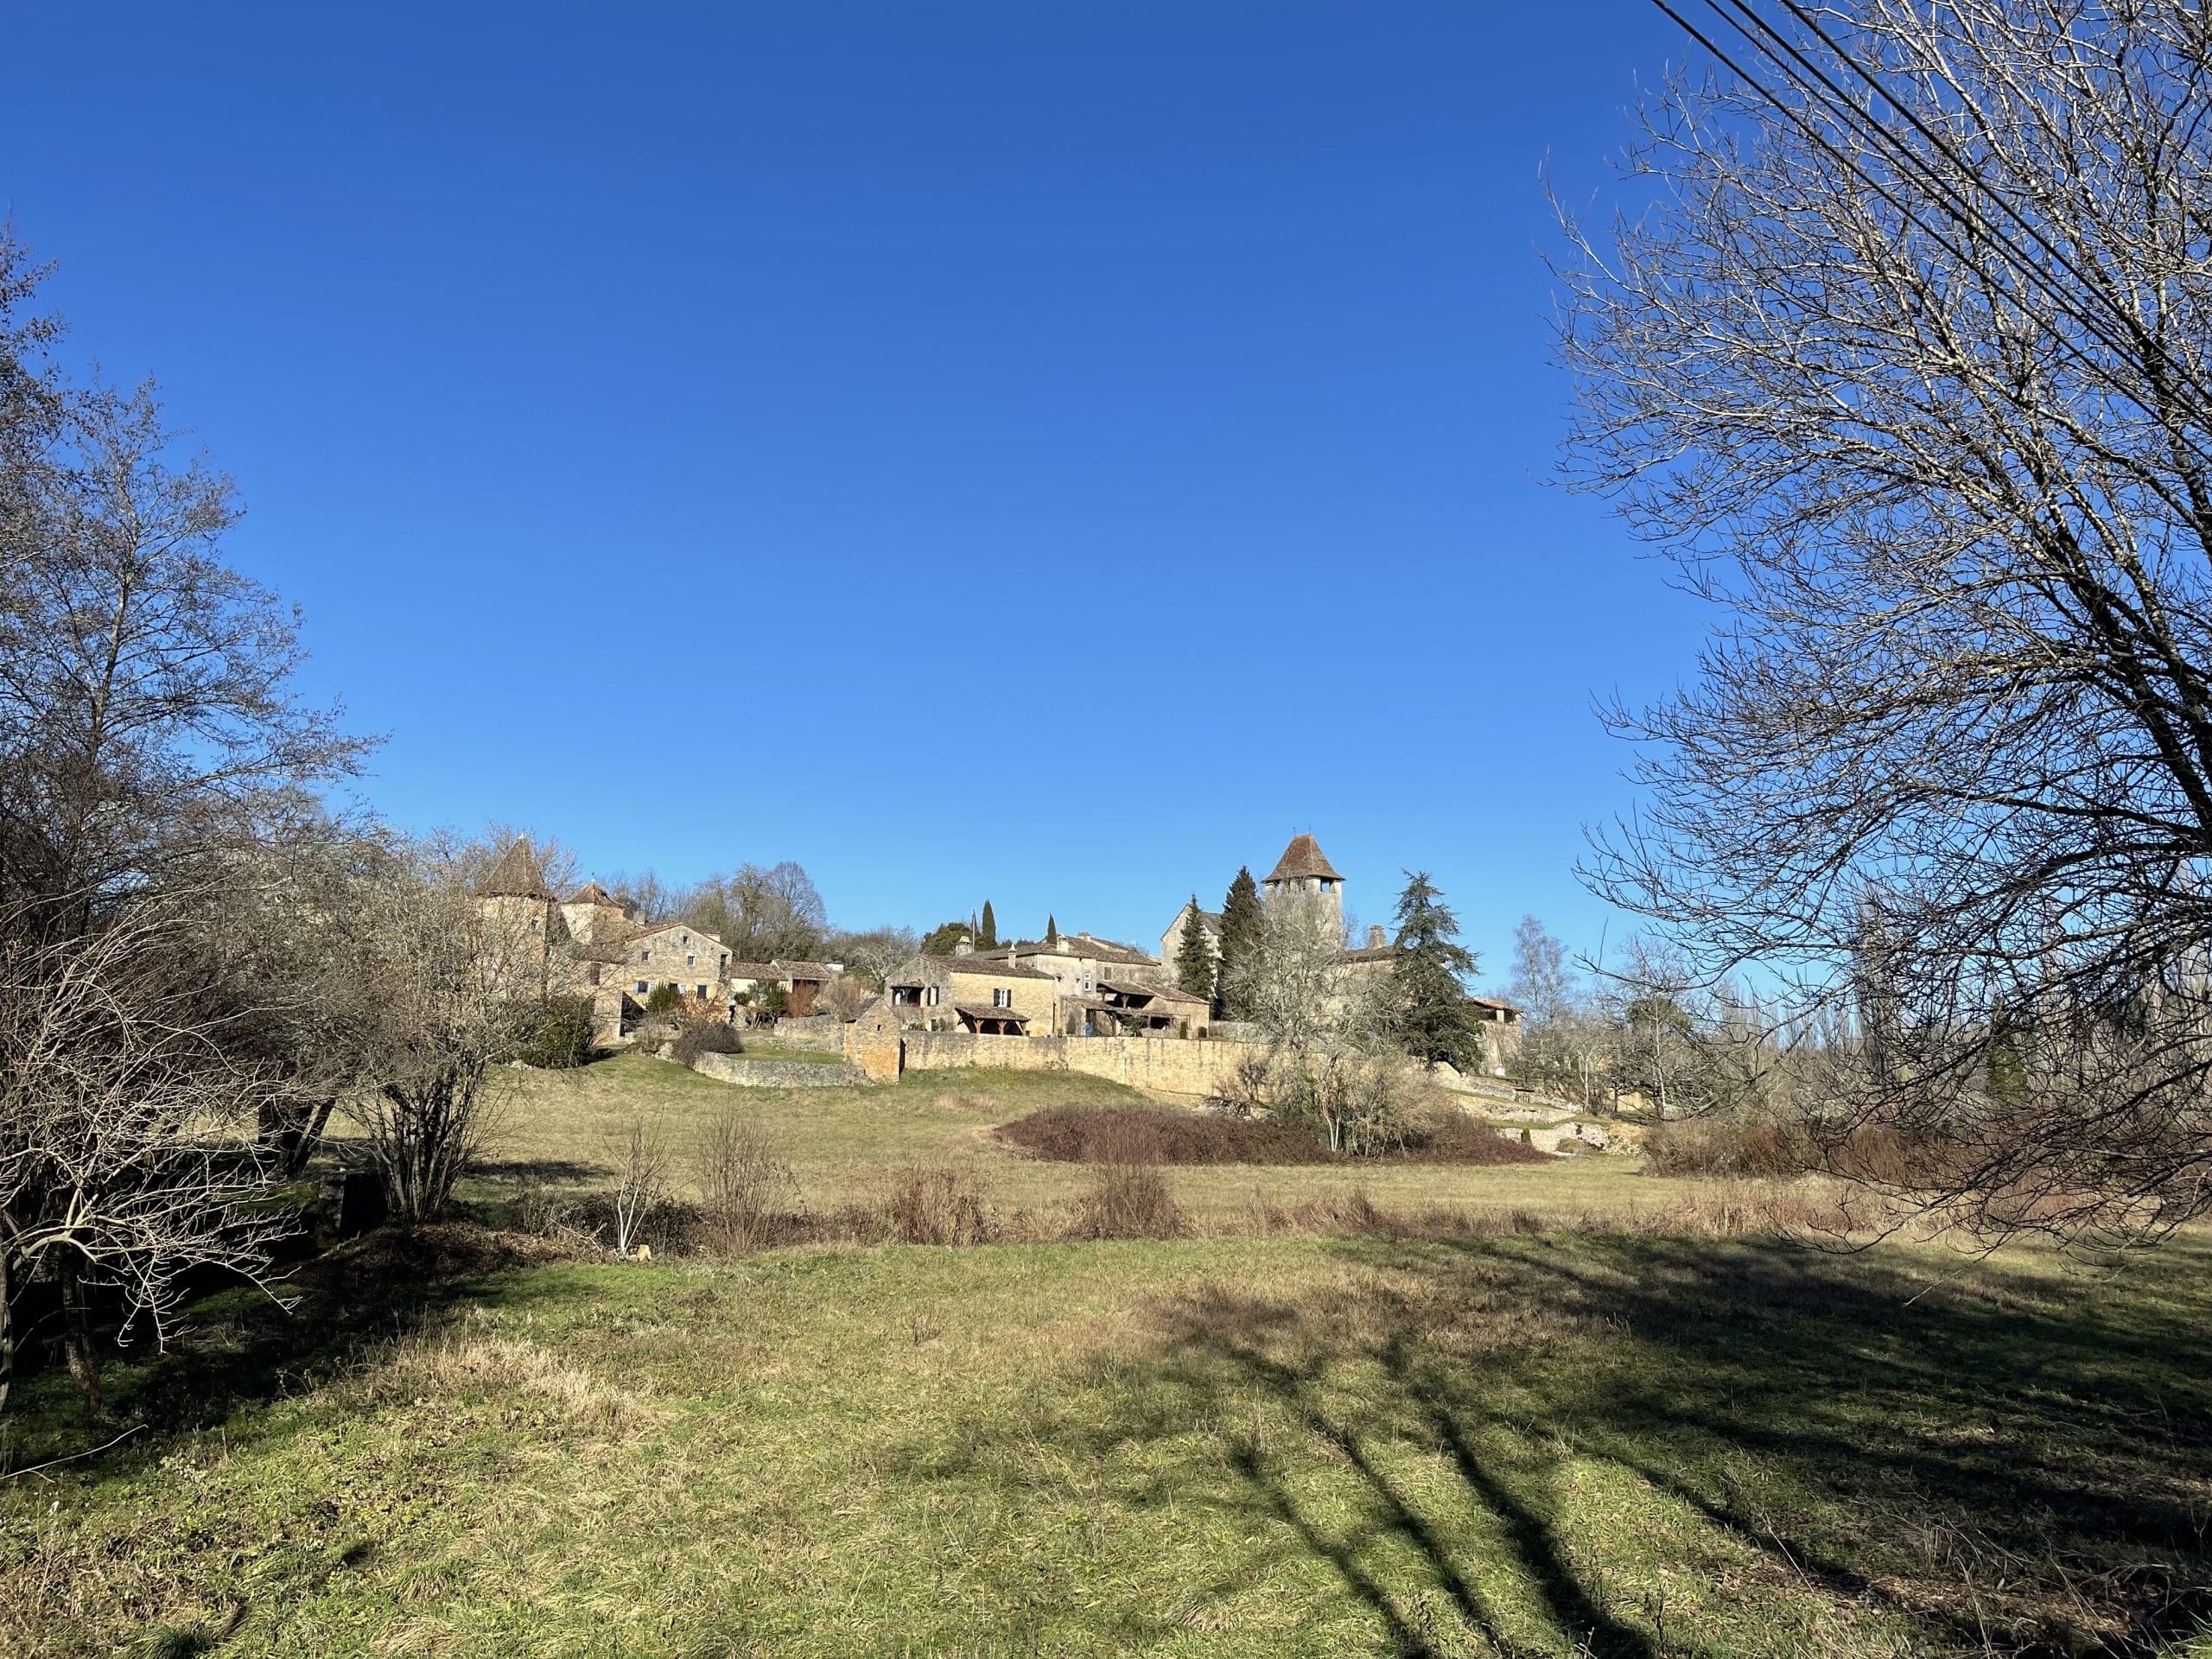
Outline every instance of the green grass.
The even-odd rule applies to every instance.
[[[729,1085],[653,1058],[628,1053],[575,1071],[508,1073],[512,1090],[501,1106],[497,1175],[473,1189],[480,1198],[497,1198],[501,1179],[524,1167],[543,1174],[556,1187],[602,1185],[612,1174],[613,1145],[636,1120],[656,1125],[680,1154],[717,1115],[734,1110],[758,1119],[786,1150],[806,1202],[823,1209],[879,1198],[902,1171],[917,1166],[954,1168],[980,1183],[1006,1210],[1062,1214],[1092,1179],[1086,1169],[1016,1156],[990,1135],[995,1125],[1052,1104],[1141,1104],[1135,1090],[1078,1074],[941,1071],[909,1073],[895,1085],[847,1090],[771,1090]],[[1201,1224],[1233,1224],[1259,1198],[1287,1205],[1340,1195],[1356,1180],[1376,1204],[1396,1210],[1447,1205],[1479,1212],[1519,1210],[1556,1221],[1637,1211],[1657,1214],[1695,1194],[1696,1184],[1643,1178],[1630,1160],[1590,1159],[1537,1166],[1459,1167],[1384,1165],[1349,1178],[1341,1167],[1197,1167],[1168,1173],[1177,1201]]]
[[[16,1467],[149,1427],[98,1456],[0,1482],[0,1653],[556,1655],[1548,1655],[1616,1659],[2183,1653],[2212,1583],[2212,1241],[2190,1235],[2116,1274],[2035,1250],[1975,1263],[1927,1245],[1831,1254],[1784,1243],[1599,1231],[1484,1238],[1217,1235],[1168,1242],[789,1250],[715,1262],[582,1265],[455,1229],[363,1239],[304,1268],[295,1314],[237,1291],[203,1302],[177,1351],[114,1366],[115,1424],[86,1425],[51,1370],[22,1384],[6,1452]],[[1004,1158],[976,1130],[1046,1099],[1126,1097],[1085,1079],[975,1078],[760,1103],[821,1190],[864,1186],[904,1160],[969,1157],[980,1179],[1082,1178]],[[607,1125],[640,1110],[694,1126],[732,1092],[671,1067],[622,1061],[559,1084],[528,1078],[510,1155],[580,1163]],[[1580,1212],[1658,1186],[1615,1160],[1519,1170],[1408,1169],[1423,1190]],[[1273,1188],[1306,1171],[1243,1171]]]

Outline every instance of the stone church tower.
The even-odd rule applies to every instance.
[[[1291,840],[1271,873],[1261,880],[1263,899],[1269,901],[1287,892],[1313,894],[1336,935],[1341,937],[1344,878],[1330,863],[1312,834],[1299,834]]]

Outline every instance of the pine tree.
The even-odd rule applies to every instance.
[[[1463,978],[1477,970],[1476,957],[1457,943],[1457,920],[1426,872],[1411,873],[1396,906],[1398,956],[1394,969],[1399,1002],[1398,1039],[1409,1054],[1421,1061],[1446,1061],[1463,1072],[1479,1069],[1484,1053],[1482,1037],[1465,995]]]
[[[1198,914],[1195,894],[1191,899],[1189,917],[1180,939],[1173,964],[1178,985],[1187,993],[1207,999],[1210,1004],[1214,995],[1217,961],[1207,931]]]
[[[1044,942],[1048,947],[1056,944],[1058,938],[1055,917],[1048,913],[1048,923],[1044,937]]]
[[[996,931],[995,917],[991,903],[987,899],[982,906],[977,944],[979,949],[990,949],[997,947],[1000,943]]]
[[[1242,1000],[1239,970],[1252,961],[1258,948],[1261,931],[1262,903],[1256,884],[1247,867],[1241,867],[1224,899],[1220,931],[1219,977],[1222,988],[1223,1014],[1229,1018],[1249,1019],[1251,1014]]]

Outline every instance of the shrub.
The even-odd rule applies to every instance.
[[[717,1017],[684,1020],[671,1044],[671,1058],[688,1067],[703,1054],[742,1054],[745,1046],[740,1033],[725,1020]]]
[[[1747,1178],[1783,1179],[1803,1173],[1815,1163],[1815,1150],[1805,1138],[1772,1123],[1744,1122],[1723,1118],[1696,1118],[1655,1123],[1646,1134],[1643,1144],[1649,1169],[1664,1176],[1735,1179]]]
[[[908,1169],[900,1174],[887,1206],[887,1217],[893,1237],[899,1243],[942,1245],[969,1245],[991,1242],[1000,1235],[997,1221],[984,1194],[960,1173],[950,1170]]]
[[[700,1192],[707,1243],[724,1250],[750,1250],[798,1231],[803,1218],[794,1214],[798,1194],[795,1174],[778,1143],[753,1115],[733,1109],[726,1111],[708,1128],[694,1155],[693,1173]]]
[[[1497,1135],[1485,1125],[1456,1112],[1424,1117],[1412,1125],[1400,1151],[1364,1159],[1331,1151],[1308,1125],[1274,1119],[1150,1108],[1063,1106],[1045,1109],[998,1127],[997,1138],[1038,1158],[1057,1162],[1175,1166],[1240,1164],[1270,1165],[1403,1162],[1484,1165],[1549,1161],[1549,1155]]]
[[[665,1015],[677,1012],[682,1006],[682,994],[677,986],[670,982],[654,986],[648,996],[645,1006],[647,1014]]]
[[[1074,1238],[1170,1238],[1182,1236],[1187,1230],[1185,1217],[1160,1169],[1150,1165],[1117,1163],[1105,1166],[1077,1202],[1077,1216],[1068,1235]]]
[[[512,1058],[531,1066],[544,1069],[572,1069],[588,1064],[594,1055],[593,1004],[588,996],[557,997],[528,1008],[519,1019]]]

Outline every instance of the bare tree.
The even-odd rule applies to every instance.
[[[98,1369],[90,1342],[86,1292],[105,1287],[120,1292],[128,1329],[143,1317],[162,1341],[187,1272],[215,1267],[268,1284],[270,1243],[285,1224],[257,1206],[269,1174],[255,1135],[258,1115],[289,1088],[273,1070],[238,1058],[228,1039],[232,1012],[208,1010],[196,971],[202,937],[191,913],[172,899],[127,905],[86,938],[36,943],[20,928],[0,924],[0,1404],[4,1404],[16,1348],[13,1303],[33,1270],[50,1265],[61,1289],[69,1368],[92,1410],[99,1409]]]
[[[1242,1103],[1314,1123],[1332,1150],[1362,1154],[1384,1149],[1402,1140],[1407,1125],[1396,1078],[1403,1063],[1389,1041],[1395,982],[1389,976],[1357,975],[1347,964],[1336,912],[1313,894],[1281,893],[1263,906],[1253,945],[1233,965],[1237,980],[1230,991],[1268,1034],[1268,1060],[1246,1080],[1254,1096]]]
[[[523,1018],[546,996],[542,937],[534,937],[499,908],[480,902],[464,876],[477,862],[466,851],[433,842],[406,849],[378,871],[365,892],[355,1001],[344,1011],[346,1027],[360,1046],[359,1072],[365,1084],[341,1108],[363,1133],[369,1156],[382,1175],[394,1214],[423,1223],[442,1217],[458,1179],[480,1154],[495,1126],[500,1091],[495,1065],[512,1050]]]
[[[635,1252],[644,1223],[668,1198],[671,1159],[665,1139],[658,1128],[639,1120],[608,1140],[618,1180],[611,1196],[615,1253],[626,1256]]]
[[[849,976],[865,984],[869,990],[880,990],[888,974],[912,958],[920,949],[919,936],[911,928],[885,926],[861,931],[844,931],[835,932],[822,945],[826,959],[843,964]]]
[[[707,1220],[725,1249],[743,1251],[766,1243],[776,1217],[798,1201],[796,1177],[783,1151],[756,1116],[730,1109],[713,1120],[702,1135],[694,1160],[694,1173]]]
[[[1596,887],[1688,941],[1707,983],[1747,964],[1792,988],[1802,1019],[1837,1021],[1873,989],[1891,1015],[1878,1058],[1859,1030],[1836,1058],[1831,1137],[1871,1124],[1944,1150],[1924,1197],[1979,1224],[2164,1228],[2212,1205],[2212,989],[2204,950],[2212,919],[2212,257],[2202,208],[2212,156],[2206,14],[2177,0],[2086,9],[2068,0],[1859,0],[1842,7],[1786,6],[1787,32],[1714,38],[1736,65],[1707,83],[1675,79],[1648,105],[1629,168],[1649,208],[1598,235],[1572,219],[1560,348],[1581,395],[1567,467],[1576,484],[1606,493],[1722,617],[1685,692],[1612,722],[1640,743],[1649,813],[1601,839],[1587,872]],[[2023,1089],[1984,1086],[1999,1031],[2029,1073]],[[1878,986],[1859,969],[1872,905],[1884,927]]]

